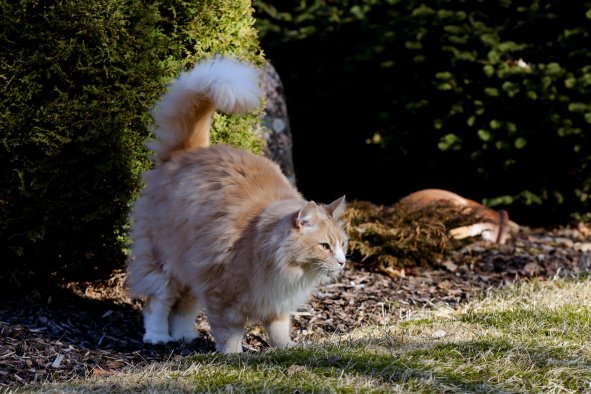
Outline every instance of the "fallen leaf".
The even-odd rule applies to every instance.
[[[395,269],[391,267],[382,265],[379,268],[381,272],[387,275],[391,278],[394,279],[401,278],[405,278],[406,276],[405,269],[403,268],[399,269]]]
[[[65,355],[60,354],[58,354],[55,359],[51,365],[52,368],[59,368],[61,365],[62,360],[63,362],[64,356]]]
[[[578,242],[574,244],[575,251],[576,250],[583,252],[590,252],[591,250],[591,242],[581,242],[583,243]]]
[[[448,280],[444,280],[437,285],[440,289],[447,290],[453,287],[452,283]]]
[[[106,371],[103,370],[98,368],[93,368],[92,372],[92,376],[95,377],[101,377],[106,375]]]
[[[588,238],[591,236],[591,226],[582,222],[581,221],[578,225],[578,229],[580,233],[583,237]]]
[[[458,268],[458,266],[452,261],[448,259],[449,260],[444,261],[442,264],[445,268],[451,272],[456,272]]]
[[[123,360],[117,359],[119,360],[114,360],[107,363],[109,369],[118,369],[123,367],[124,365],[125,367],[125,363]]]
[[[530,276],[536,275],[537,274],[541,272],[542,268],[538,263],[534,262],[529,262],[522,268],[523,272]]]

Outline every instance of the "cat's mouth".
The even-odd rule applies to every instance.
[[[325,265],[325,267],[324,268],[328,275],[334,276],[341,272],[345,267],[346,266],[346,262],[336,262],[329,265]]]
[[[303,269],[320,277],[329,277],[331,278],[337,276],[344,269],[346,265],[346,261],[342,262],[333,261],[329,262],[316,260],[316,261],[309,262],[302,265]]]

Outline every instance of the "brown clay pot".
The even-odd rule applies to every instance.
[[[459,207],[465,207],[469,209],[472,214],[482,219],[474,224],[460,227],[450,230],[450,234],[455,238],[460,239],[472,236],[476,236],[480,235],[483,239],[500,244],[504,244],[509,237],[512,230],[518,228],[518,225],[509,220],[509,216],[507,211],[503,210],[496,211],[476,202],[449,191],[440,189],[425,189],[410,194],[400,200],[401,203],[408,203],[417,206],[425,206],[439,201],[443,201],[457,205]]]

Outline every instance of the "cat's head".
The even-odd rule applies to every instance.
[[[317,204],[312,201],[308,202],[296,213],[293,223],[293,230],[296,235],[296,246],[298,250],[298,261],[303,269],[328,276],[334,276],[345,267],[348,242],[348,237],[345,231],[341,218],[345,210],[345,195],[329,204]]]

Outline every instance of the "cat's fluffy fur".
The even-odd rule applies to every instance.
[[[248,321],[260,321],[265,326],[271,345],[281,347],[291,346],[289,314],[303,302],[322,279],[336,275],[346,263],[347,236],[339,219],[345,208],[344,196],[327,205],[306,201],[282,174],[278,166],[269,160],[225,145],[209,146],[209,132],[212,116],[216,109],[229,113],[247,112],[259,107],[260,94],[258,70],[250,65],[226,58],[216,58],[202,63],[183,75],[171,86],[154,111],[157,140],[150,146],[155,152],[155,168],[144,175],[146,186],[135,206],[131,236],[133,243],[128,269],[128,287],[132,296],[147,298],[144,309],[145,343],[160,343],[180,340],[189,341],[195,338],[194,323],[197,315],[204,307],[219,352],[241,352],[244,327]]]

